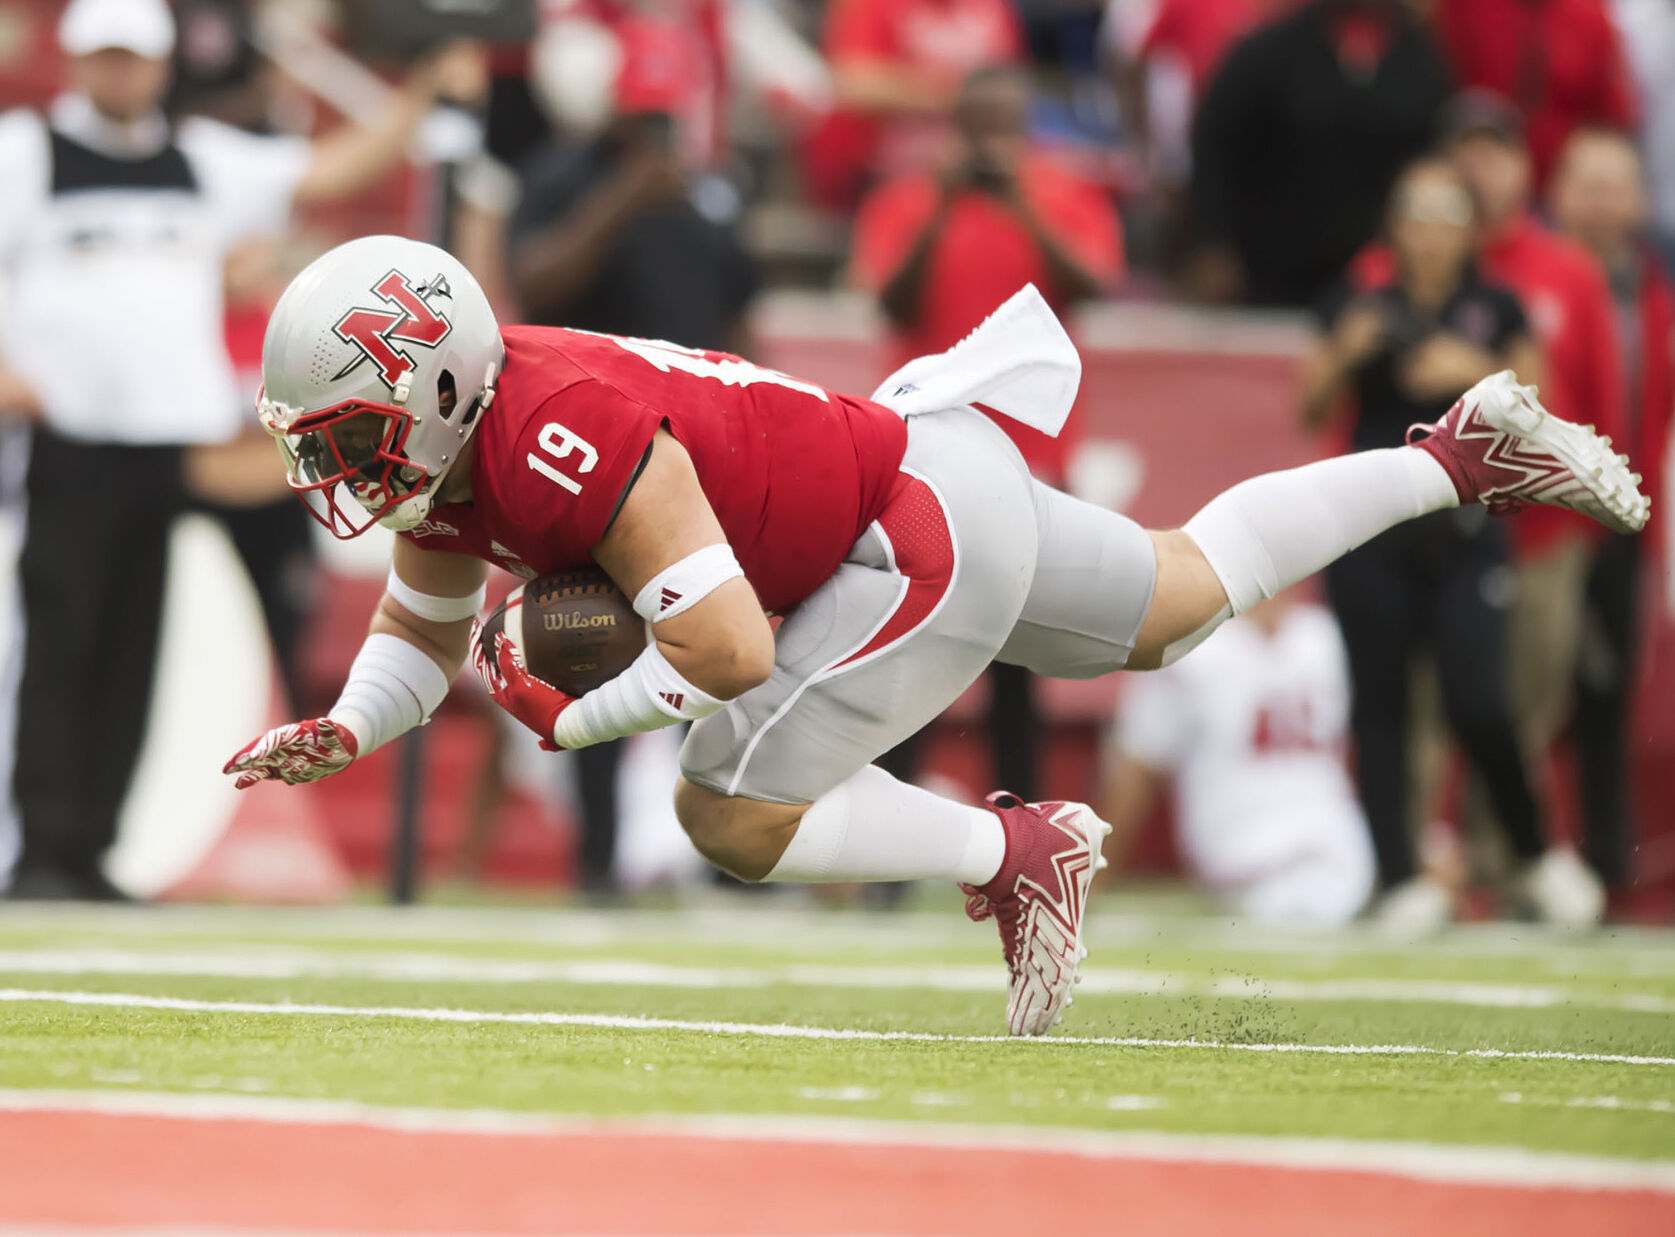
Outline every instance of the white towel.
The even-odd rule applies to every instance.
[[[873,400],[906,417],[979,403],[1055,438],[1062,429],[1075,399],[1081,375],[1081,359],[1064,329],[1034,284],[1028,284],[992,313],[964,339],[945,352],[913,359],[893,374],[873,393]]]

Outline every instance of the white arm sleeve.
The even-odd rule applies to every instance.
[[[572,749],[669,726],[684,720],[696,720],[719,711],[726,703],[692,686],[668,661],[654,642],[622,673],[583,696],[559,715],[552,738],[559,747]]]
[[[333,723],[354,733],[358,756],[363,756],[409,729],[426,722],[448,693],[449,680],[439,666],[420,648],[393,634],[377,633],[369,635],[355,659],[340,697],[327,716]]]
[[[649,623],[666,620],[684,612],[705,598],[721,585],[744,574],[729,544],[722,542],[703,547],[659,572],[640,589],[632,603],[634,610]]]

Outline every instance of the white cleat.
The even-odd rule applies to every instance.
[[[1590,867],[1570,847],[1556,847],[1547,851],[1525,869],[1518,879],[1516,890],[1527,908],[1542,922],[1570,930],[1586,930],[1596,927],[1603,922],[1607,899],[1603,885]]]
[[[1602,437],[1590,426],[1564,421],[1541,407],[1535,387],[1519,384],[1510,369],[1482,380],[1464,394],[1438,424],[1411,426],[1408,441],[1432,454],[1449,474],[1462,503],[1481,502],[1496,514],[1535,504],[1559,506],[1585,514],[1618,534],[1640,532],[1649,518],[1650,500],[1639,491],[1640,476],[1632,471],[1628,457],[1613,452],[1609,437]]]
[[[1026,804],[1009,794],[990,794],[986,804],[997,814],[1007,835],[1006,857],[997,876],[981,887],[965,885],[967,914],[976,921],[992,917],[997,921],[1009,974],[1007,1021],[1011,1035],[1042,1035],[1060,1022],[1087,951],[1082,942],[1082,924],[1093,873],[1105,865],[1099,851],[1111,828],[1084,804],[1068,802]]]
[[[1394,886],[1377,902],[1370,916],[1370,922],[1375,932],[1395,940],[1414,940],[1437,934],[1450,924],[1454,916],[1453,896],[1448,889],[1430,875],[1419,875]]]

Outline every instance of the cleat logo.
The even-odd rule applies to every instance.
[[[1480,493],[1480,501],[1490,504],[1501,496],[1532,499],[1561,487],[1572,479],[1570,468],[1546,450],[1524,448],[1521,439],[1490,426],[1474,408],[1461,417],[1453,435],[1459,442],[1489,440],[1482,453],[1483,463],[1507,478],[1499,484],[1486,486]]]

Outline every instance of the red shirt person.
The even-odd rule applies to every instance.
[[[1587,128],[1572,135],[1556,164],[1550,201],[1555,224],[1586,247],[1607,273],[1616,311],[1617,347],[1622,360],[1624,394],[1618,445],[1627,451],[1645,477],[1644,488],[1658,513],[1663,496],[1663,468],[1675,406],[1675,289],[1645,244],[1651,210],[1639,153],[1631,139],[1618,132]],[[1633,901],[1633,843],[1637,830],[1633,803],[1630,717],[1639,686],[1640,632],[1645,564],[1660,545],[1666,519],[1660,518],[1638,538],[1608,537],[1600,542],[1589,565],[1583,643],[1575,681],[1573,725],[1583,837],[1587,857],[1623,910]]]
[[[1512,101],[1523,114],[1538,186],[1545,186],[1564,141],[1579,125],[1600,124],[1625,128],[1633,124],[1635,111],[1631,83],[1619,39],[1602,0],[1441,0],[1437,21],[1438,31],[1461,89],[1487,89]]]
[[[1072,176],[1039,151],[1029,149],[1025,132],[1029,84],[1021,72],[991,69],[972,76],[956,109],[960,135],[954,160],[941,175],[919,174],[880,187],[863,204],[856,224],[852,276],[859,285],[877,294],[894,327],[895,362],[944,350],[960,340],[1022,285],[1035,283],[1056,312],[1111,285],[1122,272],[1123,258],[1120,224],[1105,192]],[[999,417],[1038,476],[1061,482],[1074,436],[1074,420],[1056,440]]]
[[[814,198],[834,207],[851,207],[870,179],[902,174],[927,166],[947,134],[947,119],[962,81],[977,68],[1019,61],[1024,46],[1016,14],[1007,0],[834,0],[828,11],[823,47],[833,72],[836,108],[809,138],[802,153],[807,187]]]

